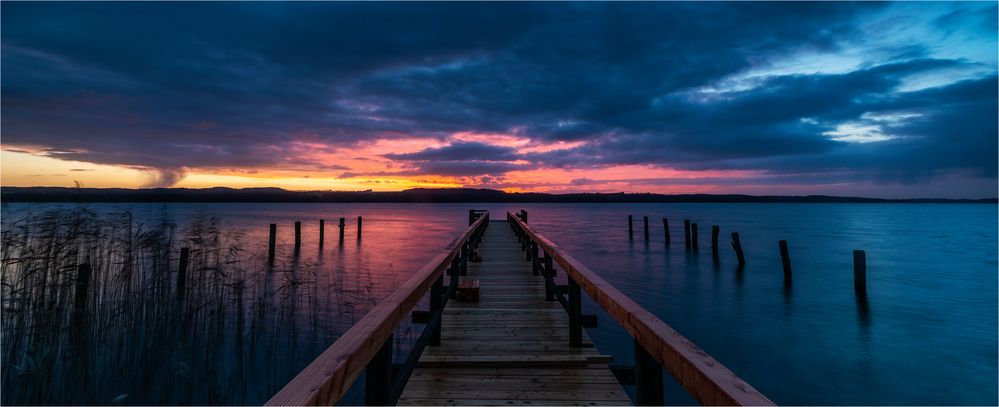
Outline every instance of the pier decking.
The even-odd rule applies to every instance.
[[[268,401],[267,405],[330,405],[339,401],[363,371],[365,378],[365,405],[463,405],[618,405],[631,403],[621,384],[635,384],[636,405],[663,405],[663,371],[670,373],[699,403],[711,405],[773,405],[771,401],[707,354],[527,224],[527,213],[506,214],[506,221],[490,221],[488,212],[471,210],[468,229],[365,316]],[[581,294],[585,293],[613,319],[602,323],[618,323],[634,340],[635,361],[626,374],[615,374],[609,366],[612,357],[600,354],[583,329],[584,322],[595,318],[581,315]],[[412,320],[427,325],[403,362],[393,364],[393,333],[429,291],[429,311],[412,312]],[[460,302],[454,299],[460,279],[478,279],[480,300]],[[556,285],[555,272],[565,273],[567,285]],[[482,256],[482,262],[469,262],[476,248]]]
[[[569,347],[569,321],[565,312],[558,302],[546,301],[543,277],[533,275],[532,262],[526,261],[517,238],[505,221],[493,221],[478,246],[484,262],[469,264],[466,278],[480,280],[480,298],[478,302],[456,302],[447,306],[444,311],[440,346],[428,347],[423,353],[399,401],[399,405],[475,405],[494,404],[541,405],[630,405],[631,401],[607,365],[613,358],[598,353],[584,333],[584,347]]]

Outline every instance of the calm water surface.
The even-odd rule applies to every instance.
[[[507,211],[527,209],[531,224],[617,287],[679,331],[778,404],[997,404],[997,241],[997,207],[993,205],[829,204],[168,204],[93,204],[87,207],[102,213],[130,209],[139,220],[168,216],[181,228],[192,219],[215,215],[223,229],[239,233],[252,253],[266,253],[267,224],[278,223],[280,265],[312,264],[323,284],[324,298],[335,298],[321,308],[329,317],[326,335],[318,335],[307,318],[291,318],[297,340],[276,343],[277,352],[291,355],[275,377],[254,381],[246,396],[224,401],[259,405],[334,339],[466,227],[468,208],[488,209],[496,221]],[[616,364],[632,362],[632,340],[591,302],[583,311],[600,314],[599,328],[588,330],[601,352],[614,355]],[[855,248],[867,251],[869,297],[866,312],[853,292],[852,252]],[[3,206],[4,229],[26,214],[69,205],[8,205]],[[794,272],[792,288],[785,288],[776,241],[787,239]],[[682,220],[687,218],[699,225],[700,251],[691,253],[684,250]],[[739,232],[747,257],[747,266],[739,272],[727,237],[733,231]],[[668,378],[666,402],[686,404],[694,402]],[[291,254],[293,221],[303,220],[303,247],[298,255]],[[711,225],[721,226],[720,257],[716,262],[710,252]],[[335,225],[338,217],[348,217],[346,240],[340,245]],[[326,246],[318,248],[318,218],[327,219]],[[673,244],[665,245],[661,218],[669,217]],[[417,332],[404,326],[398,349],[404,349]],[[651,241],[642,241],[642,216],[649,216]],[[635,241],[628,240],[626,218],[635,215]],[[355,222],[363,214],[363,237],[357,240]],[[357,385],[345,402],[362,402]]]

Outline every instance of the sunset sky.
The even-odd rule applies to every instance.
[[[1,5],[0,183],[5,186],[173,187],[277,187],[300,190],[398,190],[416,187],[477,187],[511,191],[808,194],[867,196],[980,198],[997,196],[997,3],[401,3],[5,3]]]

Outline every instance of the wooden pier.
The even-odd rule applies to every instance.
[[[632,403],[621,384],[636,384],[636,405],[663,405],[663,371],[670,373],[699,403],[711,405],[769,405],[773,403],[697,347],[526,224],[527,213],[507,214],[505,221],[491,221],[485,211],[469,211],[469,228],[369,313],[274,396],[267,405],[330,405],[337,402],[364,371],[366,405],[620,405]],[[595,317],[581,315],[581,295],[585,292],[634,338],[635,365],[611,368],[612,357],[601,354],[587,336],[582,326],[594,324]],[[403,363],[393,364],[393,331],[408,318],[427,325]],[[455,301],[459,281],[478,280],[478,301]],[[429,311],[411,312],[429,291]],[[555,273],[565,273],[566,285],[556,284]],[[482,262],[469,262],[477,253]]]

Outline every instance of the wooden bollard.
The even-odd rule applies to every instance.
[[[269,227],[268,255],[268,261],[273,262],[275,256],[276,240],[276,224],[270,224]]]
[[[740,242],[739,235],[736,231],[731,234],[731,243],[733,248],[736,253],[739,265],[745,265],[745,260],[742,247]]]
[[[186,278],[189,262],[189,248],[184,247],[180,249],[180,256],[178,269],[176,299],[178,304],[183,303],[185,297],[186,287]]]
[[[295,248],[296,250],[300,248],[301,244],[301,223],[300,221],[296,221],[294,225],[295,239]]]
[[[663,219],[662,217],[664,232],[664,234],[665,241],[668,245],[670,242],[670,234],[669,230],[668,219],[664,217]]]
[[[632,215],[628,215],[628,230],[629,240],[633,240],[633,219]]]
[[[854,276],[855,293],[860,296],[866,296],[866,253],[862,250],[853,250]]]
[[[778,243],[784,275],[785,284],[790,284],[792,279],[791,261],[789,257],[788,248],[786,240],[780,240]]]
[[[340,219],[339,217],[339,223],[338,228],[339,226],[339,240],[341,244],[342,244],[344,240],[345,222],[345,218],[341,217]]]
[[[648,216],[644,216],[643,218],[644,226],[644,239],[645,241],[649,241],[649,227]]]
[[[319,247],[322,247],[324,244],[324,235],[325,231],[324,222],[325,224],[324,219],[320,219],[319,222]]]
[[[357,238],[360,239],[362,235],[362,216],[358,216],[357,219]]]
[[[719,226],[713,224],[712,228],[711,243],[711,247],[713,256],[717,257],[719,249],[718,245],[718,241],[720,230]]]
[[[697,224],[692,222],[691,227],[691,236],[692,250],[697,251],[698,249],[698,233]]]
[[[686,250],[690,250],[691,246],[691,238],[690,219],[684,219],[684,241]]]

